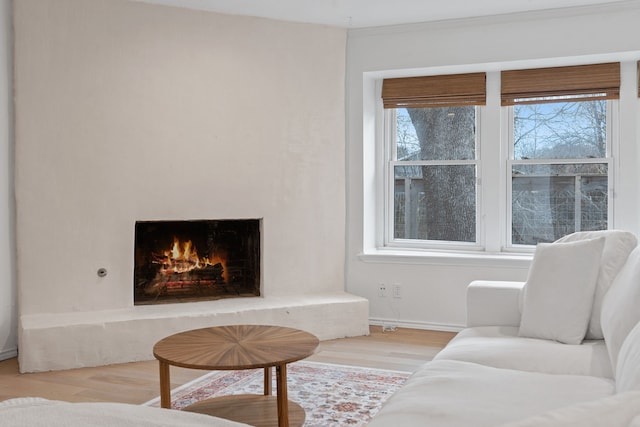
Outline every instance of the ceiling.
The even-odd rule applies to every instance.
[[[350,28],[359,28],[475,17],[582,6],[622,3],[628,3],[632,1],[608,0],[135,0],[151,3],[231,14],[253,16],[297,22],[311,23]]]

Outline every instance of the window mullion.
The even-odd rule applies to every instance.
[[[487,252],[496,253],[501,252],[503,239],[504,199],[503,180],[502,171],[504,167],[503,158],[501,118],[502,110],[500,106],[500,72],[489,72],[487,76],[487,105],[481,110],[479,125],[479,148],[478,153],[479,165],[478,174],[480,181],[478,188],[480,205],[479,218],[479,234],[481,238],[479,242]]]

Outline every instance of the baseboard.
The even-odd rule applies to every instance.
[[[440,331],[451,332],[458,332],[466,327],[463,325],[434,323],[428,322],[408,321],[404,321],[396,319],[369,318],[369,323],[370,325],[386,327],[395,327],[415,329]]]
[[[17,347],[12,349],[7,349],[0,352],[0,361],[12,358],[17,357],[18,353]]]

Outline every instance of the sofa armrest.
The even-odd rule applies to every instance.
[[[520,306],[520,301],[525,282],[497,281],[490,281],[478,280],[470,283],[467,289],[467,327],[482,326],[520,326],[521,311]]]

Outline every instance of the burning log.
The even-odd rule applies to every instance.
[[[195,288],[196,290],[201,291],[203,287],[211,287],[225,284],[224,275],[224,267],[220,262],[214,265],[210,265],[196,271],[193,270],[185,272],[159,272],[154,280],[143,288],[144,294],[157,296],[179,289],[191,290]]]

